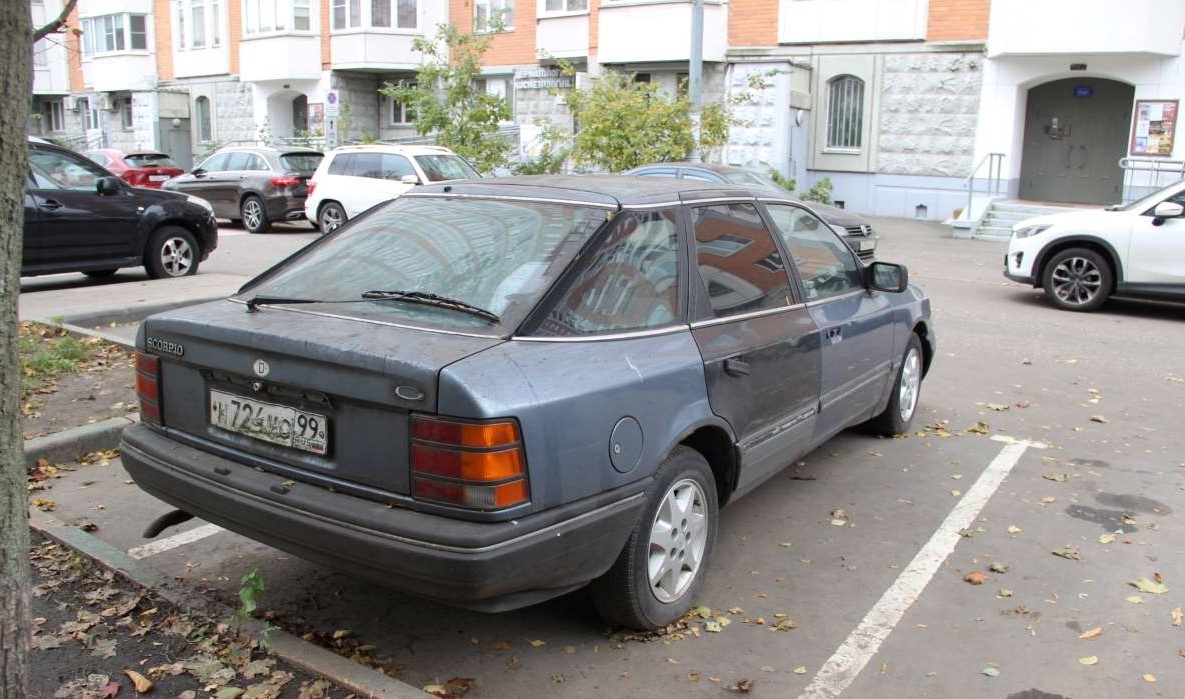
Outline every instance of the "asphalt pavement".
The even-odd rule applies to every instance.
[[[1114,301],[1096,314],[1073,314],[1052,309],[1034,292],[1002,278],[1003,243],[951,239],[947,228],[924,222],[878,219],[880,259],[903,262],[932,299],[939,346],[911,435],[881,440],[855,430],[844,433],[723,511],[715,553],[699,603],[713,611],[682,634],[649,640],[625,638],[602,627],[583,591],[526,610],[490,615],[445,607],[363,583],[195,520],[168,530],[151,542],[139,537],[144,525],[169,509],[130,484],[118,461],[70,472],[53,486],[60,520],[96,524],[95,537],[192,595],[233,601],[241,575],[258,568],[268,586],[260,604],[280,617],[323,632],[347,631],[368,643],[414,687],[459,676],[477,679],[471,697],[628,695],[637,697],[722,696],[730,686],[765,697],[1011,697],[1015,699],[1158,696],[1180,697],[1185,686],[1185,562],[1180,514],[1185,506],[1185,451],[1179,425],[1185,402],[1185,306]],[[185,299],[238,285],[248,264],[262,270],[298,235],[229,236],[195,279],[103,284],[107,305],[119,298]],[[22,308],[64,317],[96,295],[91,287],[62,282],[46,291],[22,287]]]

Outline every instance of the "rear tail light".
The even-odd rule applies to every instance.
[[[147,181],[147,175],[143,172],[133,170],[129,170],[124,172],[122,177],[124,181],[133,186],[143,186]]]
[[[293,176],[280,176],[278,177],[271,178],[270,183],[278,187],[286,187],[297,186],[302,182],[301,178]]]
[[[137,395],[139,400],[141,421],[156,425],[161,425],[159,373],[160,358],[156,356],[137,352],[136,357],[136,373],[135,382]]]
[[[528,502],[530,498],[526,475],[525,459],[517,423],[511,420],[468,421],[413,415],[410,422],[411,442],[410,458],[414,498],[480,510],[498,510]]]
[[[307,184],[307,193],[309,197],[311,197],[317,185],[316,181],[310,180]]]

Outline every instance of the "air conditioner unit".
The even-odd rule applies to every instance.
[[[114,106],[113,100],[111,100],[110,95],[106,93],[99,93],[90,96],[90,107],[93,109],[105,111],[109,111],[113,110]]]
[[[80,108],[79,101],[76,97],[69,96],[62,98],[61,102],[63,110],[74,112],[78,112]]]

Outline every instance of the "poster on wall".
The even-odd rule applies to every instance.
[[[310,135],[317,136],[324,136],[324,122],[325,116],[323,103],[310,103],[308,106],[308,131]]]
[[[1137,100],[1132,138],[1129,153],[1133,156],[1151,156],[1166,157],[1171,156],[1173,150],[1175,131],[1178,113],[1178,100]]]

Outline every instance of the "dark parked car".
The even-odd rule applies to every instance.
[[[159,189],[165,181],[184,173],[184,169],[177,166],[167,154],[154,151],[136,151],[126,152],[116,149],[98,149],[84,152],[86,156],[129,184],[135,186]]]
[[[165,183],[164,188],[194,194],[210,201],[218,217],[229,219],[252,233],[266,232],[274,221],[300,220],[305,218],[304,205],[308,190],[307,184],[321,160],[322,152],[306,148],[244,147],[229,147],[220,150],[208,158],[192,171]]]
[[[132,187],[87,158],[38,139],[28,139],[28,170],[24,200],[24,238],[21,274],[27,276],[78,271],[94,277],[109,276],[122,267],[143,265],[153,278],[194,275],[199,265],[217,246],[217,225],[210,205],[202,199],[183,194]]]
[[[737,166],[707,163],[672,162],[643,166],[627,171],[626,175],[673,177],[695,181],[726,183],[747,187],[771,188],[779,192],[785,191],[768,175]],[[865,263],[875,258],[876,239],[871,222],[863,216],[835,206],[808,201],[806,205],[833,228]]]
[[[139,329],[137,369],[142,423],[124,431],[122,461],[139,486],[181,510],[280,548],[413,593],[482,610],[515,609],[592,583],[593,597],[606,620],[642,628],[658,628],[685,614],[704,581],[718,524],[718,507],[739,497],[846,427],[868,422],[885,435],[908,430],[935,347],[928,300],[899,265],[877,262],[865,267],[825,223],[795,201],[742,189],[656,178],[546,176],[427,185],[370,209],[249,283],[230,299],[151,316]],[[148,535],[183,516],[170,512]]]

